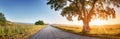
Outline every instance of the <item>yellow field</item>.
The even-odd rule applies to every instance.
[[[0,39],[26,39],[30,36],[34,34],[38,31],[45,27],[45,25],[14,25],[12,26],[0,26]]]
[[[82,26],[70,26],[66,25],[68,26],[62,25],[55,25],[52,27],[55,27],[65,31],[77,34],[86,36],[97,37],[104,39],[120,39],[120,25],[106,25],[102,26],[104,25],[98,26],[90,26],[91,30],[90,32],[87,32],[87,34],[83,34],[82,31]]]

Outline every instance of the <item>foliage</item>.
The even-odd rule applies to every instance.
[[[6,18],[5,18],[3,13],[1,11],[0,14],[0,24],[1,26],[5,26],[6,24]]]
[[[56,11],[62,9],[61,15],[66,17],[68,20],[72,21],[72,16],[78,16],[78,20],[83,20],[83,18],[87,17],[88,20],[91,20],[93,18],[97,18],[106,19],[111,18],[115,18],[115,11],[113,7],[110,7],[110,5],[115,5],[113,6],[119,7],[120,5],[120,0],[50,0],[46,3],[49,5],[51,5],[52,10],[54,8]],[[66,6],[67,4],[68,1],[70,3],[69,6]],[[87,6],[90,6],[90,8],[87,8]]]
[[[44,25],[44,22],[40,20],[36,22],[35,21],[35,25]]]

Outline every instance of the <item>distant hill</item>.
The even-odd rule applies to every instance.
[[[11,23],[22,24],[28,24],[33,25],[33,23],[29,23],[17,22],[13,22]]]

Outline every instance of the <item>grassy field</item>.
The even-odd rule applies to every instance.
[[[45,27],[45,25],[35,25],[21,24],[13,24],[15,25],[7,26],[0,26],[0,39],[26,39],[30,36],[34,34],[38,31]]]
[[[96,37],[103,39],[120,39],[120,25],[108,25],[94,26],[90,26],[91,30],[92,31],[85,33],[87,34],[82,33],[82,26],[78,26],[74,25],[76,26],[72,25],[74,26],[68,25],[54,25],[52,26],[62,30],[76,34],[85,36]]]

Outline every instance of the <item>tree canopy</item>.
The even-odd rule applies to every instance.
[[[6,25],[7,20],[6,19],[3,13],[1,11],[0,13],[0,25],[2,26]]]
[[[89,20],[93,18],[94,15],[94,19],[96,17],[97,18],[106,19],[111,18],[115,18],[115,11],[113,7],[110,7],[110,5],[113,5],[117,7],[120,7],[120,0],[48,0],[47,4],[50,5],[51,5],[51,9],[55,9],[57,11],[61,9],[62,9],[61,15],[65,17],[69,20],[71,21],[73,19],[70,19],[74,16],[78,16],[78,20],[80,20],[84,18],[86,16],[90,18],[88,18]],[[70,3],[69,6],[66,6],[68,2]],[[90,6],[89,9],[86,7]]]
[[[44,25],[44,22],[40,20],[38,21],[37,22],[36,20],[35,25]]]

